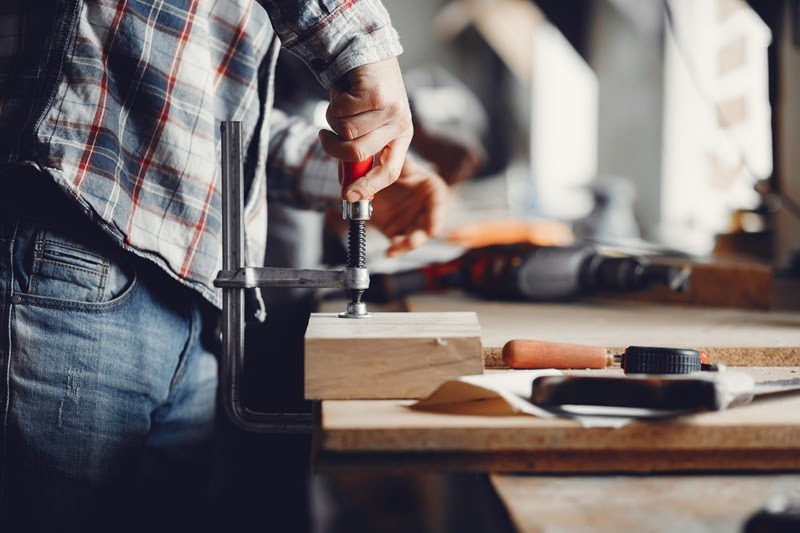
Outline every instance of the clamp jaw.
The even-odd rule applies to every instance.
[[[311,427],[311,414],[266,413],[251,411],[243,404],[240,384],[244,365],[245,291],[266,287],[342,288],[351,291],[365,291],[369,286],[369,275],[367,269],[350,267],[337,271],[245,266],[245,252],[242,139],[240,122],[226,121],[221,124],[222,142],[222,266],[213,285],[222,289],[223,318],[222,323],[222,343],[220,367],[220,393],[225,410],[232,422],[241,429],[258,432],[293,433],[309,432]]]
[[[270,267],[243,267],[234,271],[220,270],[214,282],[214,286],[225,289],[247,289],[272,287],[277,288],[339,288],[347,290],[365,290],[369,288],[369,275],[366,268],[346,268],[342,270],[330,270],[299,269]]]

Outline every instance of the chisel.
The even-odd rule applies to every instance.
[[[503,347],[502,356],[505,364],[514,369],[540,369],[544,368],[565,369],[601,369],[619,364],[626,374],[685,374],[713,368],[708,363],[707,355],[701,350],[678,348],[639,346],[628,346],[622,354],[610,354],[604,347],[536,340],[516,339],[507,342]]]

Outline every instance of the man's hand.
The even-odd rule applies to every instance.
[[[433,172],[410,159],[406,158],[398,180],[375,197],[373,204],[374,209],[371,221],[390,241],[387,256],[396,256],[418,247],[439,231],[445,211],[449,190],[443,179]]]
[[[393,183],[400,175],[413,133],[411,115],[399,65],[396,59],[391,59],[355,68],[345,74],[339,85],[332,87],[327,115],[328,122],[335,133],[325,130],[320,131],[320,140],[325,151],[334,158],[345,161],[363,161],[377,153],[376,165],[368,175],[356,181],[345,192],[346,200],[353,202],[368,198]]]
[[[458,132],[431,131],[418,124],[414,127],[414,136],[412,144],[416,152],[434,165],[439,175],[450,185],[472,179],[486,162],[487,154],[479,143]]]

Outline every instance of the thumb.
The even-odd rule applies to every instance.
[[[345,191],[345,197],[350,203],[373,197],[376,193],[394,183],[398,178],[402,169],[408,147],[410,143],[408,138],[401,137],[389,143],[381,152],[378,158],[378,163],[367,175],[351,184]]]

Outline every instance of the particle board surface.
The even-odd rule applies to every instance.
[[[502,366],[501,350],[506,341],[516,338],[524,338],[603,346],[615,353],[631,345],[683,347],[705,349],[712,362],[734,366],[800,366],[800,312],[750,311],[731,309],[689,307],[632,302],[586,301],[571,303],[533,303],[491,302],[455,293],[454,294],[415,296],[406,301],[410,312],[450,312],[468,310],[475,311],[482,328],[482,339],[487,367]]]
[[[646,531],[654,533],[680,531],[726,532],[743,531],[745,522],[772,497],[795,493],[800,483],[800,475],[792,474],[754,475],[632,477],[628,476],[588,476],[584,477],[505,475],[491,475],[490,480],[503,504],[506,508],[517,531],[522,532],[546,531],[573,532],[593,532]]]
[[[582,427],[578,422],[565,419],[543,419],[525,415],[505,416],[454,415],[410,410],[403,401],[322,401],[316,437],[320,464],[338,467],[362,466],[398,468],[414,467],[501,472],[633,472],[735,470],[800,470],[800,394],[776,399],[762,400],[728,410],[682,417],[666,422],[635,422],[618,429]],[[783,374],[772,374],[771,379],[798,375],[785,368]]]
[[[683,292],[675,292],[664,286],[654,286],[641,291],[614,295],[614,299],[647,302],[669,303],[693,306],[769,310],[773,305],[773,274],[771,266],[750,262],[716,260],[708,263],[692,262],[688,263],[692,270],[691,280],[687,289]],[[653,262],[680,265],[687,264],[679,260],[654,259]]]
[[[312,314],[305,336],[305,398],[312,399],[420,398],[428,394],[443,381],[463,375],[483,373],[483,365],[479,323],[474,312],[435,313],[376,313],[367,319],[342,319],[333,313]]]

